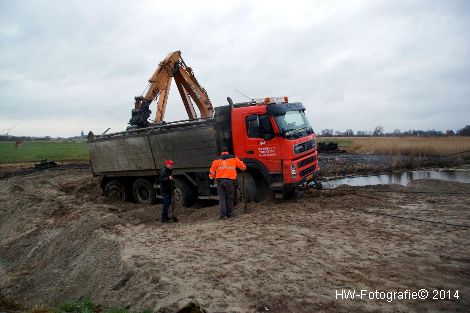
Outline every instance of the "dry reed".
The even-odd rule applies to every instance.
[[[457,136],[455,137],[367,137],[341,138],[339,142],[344,141],[351,143],[344,147],[348,152],[376,154],[396,155],[417,156],[443,156],[470,150],[470,137]]]

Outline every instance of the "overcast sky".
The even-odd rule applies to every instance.
[[[316,132],[328,128],[339,129],[370,130],[381,124],[386,130],[401,129],[458,129],[470,123],[470,1],[382,1],[378,0],[362,1],[108,1],[16,1],[0,0],[0,131],[18,135],[78,136],[81,130],[100,133],[110,127],[112,132],[125,129],[133,104],[133,97],[141,93],[159,62],[171,51],[180,50],[187,64],[192,67],[200,83],[207,91],[214,106],[225,105],[227,95],[236,101],[246,101],[234,88],[253,98],[288,95],[291,101],[304,103],[309,120]],[[177,90],[173,85],[165,120],[185,119],[186,114]]]

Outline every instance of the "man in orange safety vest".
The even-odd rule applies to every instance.
[[[237,168],[243,171],[246,171],[246,165],[237,157],[226,152],[222,152],[220,157],[218,159],[214,160],[210,169],[209,178],[211,179],[215,179],[217,183],[217,192],[219,197],[220,215],[220,219],[226,218],[231,218],[233,214],[235,183],[237,176]]]

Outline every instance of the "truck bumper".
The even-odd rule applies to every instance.
[[[293,190],[306,185],[311,182],[316,181],[319,175],[320,171],[320,170],[317,166],[317,168],[314,172],[307,176],[294,183],[287,183],[283,185],[282,191],[283,193],[287,193]]]
[[[281,193],[285,194],[293,190],[306,185],[311,182],[316,181],[319,175],[320,171],[321,170],[317,167],[315,171],[308,175],[302,178],[298,181],[291,183],[284,183],[280,182],[276,183],[270,185],[270,190],[275,191],[273,192]]]

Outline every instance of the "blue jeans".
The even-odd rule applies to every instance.
[[[171,199],[172,195],[170,194],[163,194],[163,198],[162,215],[162,222],[164,222],[168,221],[169,217],[168,218],[169,208],[171,204]]]

